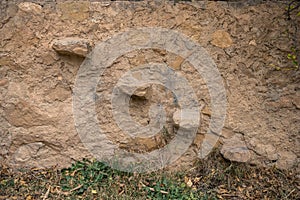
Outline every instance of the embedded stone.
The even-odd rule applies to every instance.
[[[89,7],[90,3],[87,1],[80,1],[78,2],[68,2],[58,3],[57,7],[58,9],[61,13],[61,18],[65,20],[72,20],[81,21],[87,19],[89,16]]]
[[[171,63],[171,67],[175,69],[176,70],[180,70],[181,68],[181,66],[184,61],[184,59],[180,56],[179,56],[174,60],[175,61]]]
[[[23,2],[18,5],[19,9],[25,12],[33,13],[36,14],[40,14],[42,11],[42,7],[39,5],[34,3],[28,2]]]
[[[147,87],[141,87],[134,91],[133,95],[141,98],[145,98],[149,97],[150,93],[150,88],[146,86]]]
[[[13,125],[17,127],[25,127],[40,126],[49,124],[52,122],[50,118],[43,112],[37,107],[23,100],[20,100],[16,105],[12,105],[6,108],[5,111],[5,117],[8,122],[12,125]]]
[[[244,141],[242,141],[241,137],[240,137],[236,135],[229,139],[224,139],[223,143],[224,142],[220,152],[225,158],[231,161],[241,162],[245,162],[249,161],[251,156],[250,152],[247,147]]]
[[[83,57],[86,57],[89,51],[89,41],[85,39],[75,38],[65,38],[61,39],[57,39],[53,41],[52,48],[57,52],[61,54],[70,55],[75,55]]]
[[[4,86],[7,85],[8,81],[7,79],[0,79],[0,86]]]
[[[175,126],[178,127],[179,127],[179,126],[181,119],[181,111],[180,110],[176,110],[173,114],[173,121]]]
[[[229,34],[229,33],[226,32],[221,30],[219,30],[215,32],[212,35],[212,39],[211,43],[215,46],[223,48],[226,48],[231,46],[233,42]]]
[[[276,166],[281,169],[288,169],[293,167],[296,163],[297,159],[297,154],[296,156],[293,152],[289,151],[283,151],[279,153],[279,158],[277,162],[276,161]]]

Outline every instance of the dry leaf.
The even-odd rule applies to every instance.
[[[192,187],[193,183],[190,178],[186,177],[184,177],[184,180],[186,184],[188,187]]]
[[[29,194],[26,198],[26,200],[32,200],[32,196],[30,195]]]
[[[28,184],[23,180],[21,180],[19,181],[20,185],[23,185],[24,186]]]

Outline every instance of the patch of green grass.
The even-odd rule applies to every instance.
[[[300,185],[296,170],[285,171],[274,168],[263,168],[251,166],[246,164],[232,163],[226,160],[217,152],[213,152],[208,160],[200,160],[196,162],[193,168],[187,171],[172,172],[170,171],[161,171],[143,174],[122,172],[113,169],[101,162],[84,159],[75,163],[69,168],[60,170],[54,169],[40,169],[24,170],[15,172],[8,168],[0,165],[0,199],[25,199],[27,200],[38,199],[109,199],[126,200],[137,199],[141,200],[146,199],[161,200],[170,199],[188,200],[241,199],[300,199],[299,188]]]
[[[170,173],[164,173],[156,174],[158,173],[139,174],[116,171],[101,162],[95,161],[84,160],[74,163],[70,168],[61,170],[60,187],[65,194],[69,194],[70,197],[82,196],[86,199],[92,196],[96,196],[105,199],[110,199],[114,198],[119,199],[132,199],[136,198],[141,199],[153,199],[158,200],[162,199],[195,200],[200,198],[196,190],[192,190],[191,188],[187,187],[185,183],[176,176],[175,176]]]
[[[108,181],[106,180],[111,177],[114,171],[104,164],[100,162],[93,162],[85,159],[85,160],[74,163],[70,168],[62,170],[62,177],[60,181],[60,184],[63,191],[74,191],[75,194],[81,194],[85,192],[88,188],[92,188],[104,181]],[[73,189],[76,188],[78,189]]]

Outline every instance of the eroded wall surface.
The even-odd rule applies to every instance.
[[[95,44],[109,38],[115,34],[134,28],[143,27],[161,27],[174,30],[184,34],[205,48],[216,64],[224,81],[227,97],[227,112],[225,124],[219,141],[222,154],[229,160],[252,163],[262,165],[276,165],[281,168],[290,168],[299,165],[300,147],[300,108],[299,71],[291,69],[293,64],[286,58],[293,44],[289,32],[293,32],[293,25],[286,19],[284,3],[275,3],[269,2],[256,4],[216,2],[211,1],[175,4],[165,1],[134,2],[44,1],[33,2],[8,1],[1,1],[0,48],[0,161],[15,167],[33,167],[68,166],[72,161],[92,156],[82,143],[75,129],[72,106],[72,96],[76,74],[87,53],[91,51]],[[191,164],[197,157],[197,153],[207,129],[211,115],[210,97],[205,82],[192,66],[181,57],[165,51],[153,50],[133,51],[119,58],[103,74],[102,83],[98,85],[97,92],[104,97],[96,100],[96,108],[100,125],[107,133],[112,141],[128,151],[145,152],[159,148],[169,142],[176,133],[176,107],[173,103],[172,94],[161,87],[153,85],[136,92],[131,100],[130,109],[132,117],[142,125],[149,123],[148,110],[153,102],[161,102],[166,107],[167,123],[164,129],[154,137],[147,139],[129,137],[114,123],[110,105],[110,96],[113,87],[121,76],[128,70],[146,63],[155,62],[165,63],[185,76],[196,92],[197,97],[203,108],[201,112],[201,124],[193,143],[187,152],[174,164]]]

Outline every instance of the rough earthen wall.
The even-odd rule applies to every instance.
[[[276,165],[282,168],[290,168],[299,166],[300,146],[300,110],[299,70],[275,70],[279,67],[287,69],[293,66],[286,57],[292,45],[288,32],[294,31],[284,14],[285,4],[268,2],[250,5],[241,3],[211,2],[178,3],[174,5],[168,1],[152,2],[87,2],[46,1],[31,3],[19,3],[22,1],[1,1],[0,50],[0,161],[9,164],[13,167],[47,167],[55,165],[62,167],[68,166],[72,161],[91,156],[81,142],[75,129],[72,110],[72,92],[77,71],[84,59],[85,50],[90,51],[94,44],[130,28],[145,27],[163,27],[181,32],[205,48],[216,63],[224,81],[227,95],[227,116],[220,140],[222,154],[229,159],[263,165]],[[97,90],[109,95],[111,88],[125,71],[134,66],[153,61],[164,62],[185,75],[197,92],[200,101],[205,106],[201,112],[202,123],[193,144],[189,150],[178,162],[185,164],[195,160],[210,119],[210,99],[202,79],[188,63],[184,63],[182,58],[167,52],[149,50],[140,52],[133,52],[118,59],[105,73],[104,82]],[[142,140],[123,137],[118,138],[122,131],[111,125],[105,127],[107,120],[111,123],[112,117],[107,106],[111,102],[101,99],[96,106],[104,129],[111,133],[111,139],[125,149],[136,151],[149,151],[167,143],[174,136],[172,116],[175,108],[169,105],[169,122],[166,128],[171,136],[166,139],[159,135],[151,140]],[[85,39],[87,49],[65,55],[53,46],[54,41],[66,38]],[[142,124],[147,124],[147,112],[141,108],[148,108],[152,102],[133,98],[131,102],[132,116]],[[152,86],[152,100],[166,100],[166,105],[172,96],[161,87]],[[248,152],[236,153],[233,148],[246,148]]]

